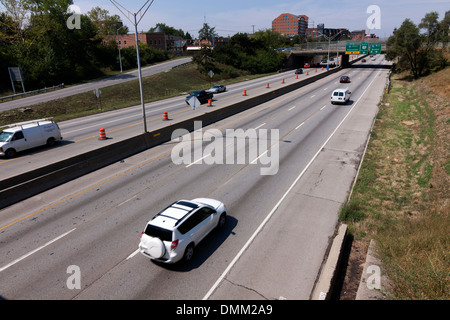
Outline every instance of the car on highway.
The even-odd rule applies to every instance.
[[[213,94],[214,93],[203,90],[198,90],[191,92],[186,98],[185,100],[188,105],[190,103],[188,102],[194,95],[202,104],[208,102],[208,100],[213,98]]]
[[[208,90],[206,91],[214,93],[226,92],[226,86],[222,85],[215,85]]]
[[[347,76],[344,75],[340,77],[340,83],[348,83],[350,82],[350,78],[351,77]]]
[[[362,59],[361,62],[366,62],[366,59]]]
[[[297,70],[296,68],[295,74],[303,74],[303,69],[302,68],[298,68]]]
[[[310,63],[305,63],[304,66],[304,68],[310,68],[311,67]]]
[[[342,103],[344,104],[348,102],[346,101],[349,101],[351,93],[348,89],[337,89],[335,90],[334,90],[331,96],[331,103],[333,104],[338,103]]]
[[[60,129],[57,123],[48,118],[45,119],[33,120],[14,124],[5,126],[7,127],[0,132],[0,156],[4,156],[8,158],[12,158],[19,152],[44,145],[53,146],[57,141],[62,140]]]
[[[225,225],[227,212],[225,204],[218,200],[207,198],[198,198],[191,200],[180,200],[173,203],[153,217],[147,224],[141,235],[139,246],[139,251],[145,256],[153,260],[168,263],[184,262],[186,263],[192,260],[194,253],[194,248],[213,230],[217,228],[221,228]]]

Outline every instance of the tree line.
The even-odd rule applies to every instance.
[[[238,33],[232,36],[226,44],[217,46],[212,50],[206,46],[202,48],[201,52],[194,56],[194,62],[196,62],[201,72],[208,73],[210,69],[216,74],[225,74],[232,78],[235,74],[234,69],[244,71],[251,74],[260,74],[274,72],[280,70],[283,66],[287,58],[286,54],[275,49],[287,46],[293,46],[296,42],[287,37],[269,29],[262,31],[257,31],[251,36],[245,33]],[[199,32],[207,38],[215,34],[214,28],[210,28],[206,23]]]
[[[432,12],[426,14],[419,24],[417,25],[409,19],[405,19],[401,26],[397,29],[395,29],[393,35],[387,40],[387,47],[386,58],[395,61],[394,70],[399,72],[409,70],[415,79],[434,71],[445,68],[448,64],[445,54],[449,40],[449,36],[450,14],[447,14],[440,22],[438,12]]]
[[[80,28],[69,29],[67,21],[74,14],[68,11],[69,6],[73,4],[72,0],[0,0],[0,92],[11,90],[11,84],[8,72],[8,67],[21,67],[27,91],[62,84],[69,84],[91,79],[101,76],[108,70],[116,70],[120,68],[117,43],[113,40],[109,42],[104,40],[110,35],[116,35],[117,29],[120,34],[127,34],[127,27],[121,27],[120,17],[116,15],[110,16],[108,11],[97,7],[85,14],[81,14],[79,22]],[[141,61],[143,65],[154,62],[168,59],[167,53],[142,44],[141,55]],[[136,55],[136,50],[132,48],[122,48],[123,69],[135,68],[137,64]]]

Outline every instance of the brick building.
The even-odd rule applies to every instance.
[[[350,36],[350,33],[348,29],[342,28],[326,28],[325,29],[324,24],[318,24],[316,28],[307,28],[306,33],[306,39],[310,38],[315,40],[320,39],[323,35],[326,41],[330,37],[334,40],[339,40],[343,38],[346,38]]]
[[[272,21],[272,30],[287,36],[295,36],[297,35],[304,38],[306,36],[306,32],[308,25],[308,16],[304,15],[296,15],[288,13],[283,13]]]

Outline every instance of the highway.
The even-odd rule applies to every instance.
[[[109,143],[113,143],[134,136],[143,132],[143,118],[141,105],[110,112],[102,113],[67,121],[58,122],[64,141],[53,149],[41,148],[23,152],[18,157],[11,159],[0,158],[0,179],[2,179],[43,166],[47,164],[73,156],[82,152],[96,149]],[[308,77],[307,72],[311,75],[316,74],[315,69],[305,69],[304,74],[299,75],[297,80],[293,71],[284,72],[278,74],[227,86],[227,92],[215,94],[212,107],[208,107],[205,103],[195,110],[185,103],[185,95],[145,104],[146,111],[147,127],[149,131],[162,127],[168,124],[190,118],[201,113],[207,112],[211,109],[223,107],[296,81],[300,81]],[[104,128],[109,139],[105,141],[98,141],[99,128]],[[166,122],[162,121],[164,111],[168,112],[170,121]],[[242,96],[245,89],[247,96]],[[319,67],[317,73],[323,72]]]
[[[211,155],[203,152],[209,142],[200,145],[202,157],[196,163],[175,165],[170,155],[181,146],[178,140],[166,143],[4,209],[0,211],[0,296],[5,299],[302,299],[309,299],[337,223],[337,210],[344,201],[358,166],[386,79],[387,70],[374,68],[346,69],[285,95],[204,128],[202,132],[215,127],[225,134],[227,129],[277,130],[279,139],[267,139],[271,154],[278,165],[275,175],[262,175],[262,154],[241,164],[206,164],[203,160]],[[172,201],[196,197],[210,197],[223,201],[228,207],[228,219],[224,229],[212,233],[197,248],[192,264],[168,266],[152,262],[136,251],[139,237],[147,221]],[[348,87],[353,94],[348,105],[330,105],[329,98],[334,88]],[[74,131],[82,125],[75,120],[61,126],[70,139],[82,140],[93,134],[88,130]],[[173,106],[168,115],[185,112],[187,106],[182,98],[163,102],[163,106],[148,117],[157,116],[161,110]],[[138,120],[130,118],[109,128],[125,133],[125,127],[140,131]],[[230,86],[229,95],[217,95],[217,99],[237,99],[243,86]],[[80,288],[72,286],[72,270],[80,270]],[[351,76],[351,83],[341,85],[338,80],[342,74]],[[41,152],[48,157],[50,152],[71,146],[67,145]],[[383,56],[378,56],[375,64],[385,64]],[[124,111],[117,111],[117,117],[125,119]],[[98,131],[93,121],[92,132]]]

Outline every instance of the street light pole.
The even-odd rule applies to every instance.
[[[331,44],[331,40],[338,36],[339,34],[343,32],[343,30],[342,30],[336,34],[332,37],[324,35],[321,31],[321,35],[327,38],[328,38],[329,43],[328,48],[328,52],[327,67],[329,67],[330,49]],[[336,59],[338,59],[338,55],[337,54]],[[337,51],[338,53],[338,50]]]
[[[140,58],[139,47],[138,30],[137,28],[138,24],[145,14],[154,1],[155,0],[147,0],[143,6],[136,13],[132,13],[115,0],[110,0],[122,14],[127,17],[128,20],[134,25],[135,29],[136,50],[137,54],[138,73],[139,79],[140,92],[142,109],[144,129],[144,133],[148,132],[147,131],[146,115],[145,110],[145,105],[143,93],[143,89],[142,76]],[[125,14],[119,7],[120,7],[129,13]],[[140,14],[141,16],[138,22],[137,15]],[[129,19],[131,14],[134,18],[133,20]],[[146,7],[145,11],[142,14],[141,11]],[[150,1],[150,3],[147,7],[147,5]]]
[[[138,69],[139,81],[140,91],[142,110],[143,114],[144,132],[147,132],[147,126],[146,119],[145,106],[143,92],[143,87],[142,76],[140,59],[139,44],[138,36],[137,21],[137,15],[135,12],[134,16],[135,26],[135,37],[136,43],[137,59]]]
[[[120,69],[121,74],[123,71],[122,65],[121,52],[121,45],[119,35],[119,29],[123,28],[122,27],[118,28],[117,27],[116,25],[117,40],[118,44],[119,57]]]

